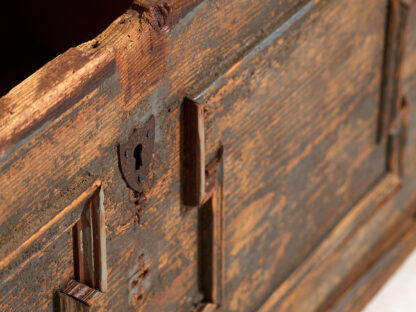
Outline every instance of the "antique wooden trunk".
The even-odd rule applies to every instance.
[[[410,0],[135,0],[130,8],[94,39],[62,53],[0,98],[0,311],[260,311],[360,311],[416,245],[416,5]]]

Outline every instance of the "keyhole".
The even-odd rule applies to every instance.
[[[135,169],[138,170],[140,169],[143,164],[142,159],[142,151],[143,147],[142,144],[138,144],[140,145],[137,145],[134,151],[134,156],[136,160],[135,165]]]

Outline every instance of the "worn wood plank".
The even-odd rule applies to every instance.
[[[219,80],[204,92],[207,96],[208,160],[224,142],[227,147],[224,204],[227,230],[224,234],[227,273],[226,288],[230,293],[229,311],[255,308],[280,284],[331,228],[385,171],[385,146],[374,147],[381,69],[385,4],[380,2],[362,3],[355,1],[315,1],[300,8],[307,1],[204,1],[167,31],[161,31],[138,9],[129,12],[113,24],[98,40],[98,48],[91,50],[88,44],[79,48],[89,57],[99,52],[114,56],[105,75],[98,75],[99,82],[79,98],[68,96],[69,108],[51,119],[2,154],[0,183],[3,187],[0,193],[0,238],[9,237],[13,226],[20,235],[4,247],[13,248],[22,243],[65,206],[52,207],[50,202],[78,176],[88,173],[102,178],[109,207],[108,214],[109,290],[102,303],[113,311],[190,310],[201,298],[197,291],[197,217],[195,211],[183,211],[180,202],[180,110],[183,94],[196,95],[223,71],[236,62]],[[134,127],[141,126],[152,112],[156,117],[155,160],[150,174],[151,184],[145,201],[137,204],[133,192],[123,188],[115,151],[117,143],[123,141]],[[44,281],[44,273],[34,271],[31,265],[37,261],[47,264],[45,253],[56,259],[56,251],[48,247],[33,255],[35,261],[23,264],[20,255],[15,260],[23,269],[8,280],[0,291],[2,310],[21,309],[23,304],[6,299],[10,288],[20,297],[29,282],[22,277],[24,272]],[[23,303],[30,309],[51,310],[50,285],[40,288],[41,301],[30,295]],[[394,201],[401,204],[395,213],[400,214],[416,182],[407,178],[416,172],[410,163],[404,174],[407,186]],[[299,12],[251,52],[248,51],[299,8]],[[3,99],[27,101],[25,94],[13,91]],[[56,269],[57,280],[72,274],[66,265]],[[410,125],[410,150],[414,151],[414,127]],[[268,276],[268,282],[259,284],[263,276]],[[237,272],[253,272],[248,277]],[[1,259],[7,253],[0,247]],[[34,89],[32,77],[28,89]],[[2,102],[6,111],[10,103]],[[232,134],[241,139],[233,142]],[[406,152],[407,164],[411,154]]]
[[[41,245],[46,245],[50,243],[50,239],[45,239],[42,237],[47,237],[52,234],[52,240],[54,239],[73,226],[79,219],[84,208],[84,205],[96,191],[100,188],[101,180],[98,179],[78,196],[58,214],[46,224],[40,228],[38,232],[37,232],[19,246],[17,249],[10,252],[7,257],[3,258],[0,263],[0,267],[2,269],[10,263],[13,259],[19,255],[22,255],[23,251],[33,244]],[[75,195],[79,186],[72,192],[70,192],[70,195]],[[89,182],[83,181],[76,181],[82,185],[86,184]]]
[[[224,244],[226,301],[224,311],[256,310],[319,244],[348,211],[386,174],[386,144],[376,145],[384,40],[384,28],[387,3],[373,2],[364,4],[360,1],[326,1],[308,3],[195,99],[207,108],[205,119],[207,159],[212,157],[221,143],[227,150],[224,160],[226,171],[224,179]],[[364,29],[359,20],[366,20]],[[324,29],[335,30],[328,33]]]
[[[84,45],[71,49],[46,65],[1,98],[1,136],[0,153],[4,154],[6,150],[52,119],[71,107],[71,97],[78,95],[82,95],[91,90],[90,84],[99,83],[108,64],[117,59],[126,85],[124,89],[128,108],[154,89],[154,84],[160,84],[166,76],[173,76],[172,89],[182,93],[184,85],[189,89],[195,88],[202,80],[206,83],[220,73],[219,68],[225,68],[243,51],[252,46],[262,37],[265,30],[269,31],[284,19],[305,0],[283,1],[277,4],[270,0],[260,6],[256,2],[248,1],[240,2],[241,10],[234,10],[235,5],[229,2],[204,3],[194,14],[192,28],[187,22],[177,26],[170,37],[176,42],[171,51],[166,51],[166,34],[153,27],[157,18],[152,12],[158,12],[157,8],[165,2],[167,6],[167,27],[171,28],[202,0],[180,0],[158,1],[137,0],[133,2],[132,10],[117,20],[102,34]],[[234,20],[238,25],[222,32],[216,31],[217,25],[232,11]],[[202,35],[220,43],[207,49],[207,43],[198,39]],[[150,42],[155,50],[153,54],[145,55]],[[222,64],[219,64],[216,55],[224,55]],[[251,25],[262,24],[258,29],[254,30]],[[192,62],[197,54],[201,62]],[[171,67],[166,68],[169,55]],[[240,29],[239,33],[232,32],[232,28]],[[198,22],[204,16],[203,25]],[[218,68],[214,71],[210,68],[214,65]],[[133,56],[129,50],[137,52]],[[137,41],[129,38],[142,38]],[[140,94],[133,93],[140,90]]]
[[[78,95],[55,90],[69,104],[66,110],[52,116],[47,122],[39,124],[38,131],[25,133],[25,137],[3,152],[1,160],[0,220],[0,254],[3,259],[9,248],[16,248],[35,233],[67,205],[52,205],[58,196],[72,196],[64,192],[78,177],[94,176],[102,178],[108,204],[106,227],[108,236],[108,294],[102,302],[113,311],[143,310],[187,310],[201,300],[197,285],[197,219],[195,210],[184,214],[179,195],[180,150],[179,133],[180,114],[178,108],[185,94],[197,94],[216,77],[262,39],[267,33],[287,19],[304,1],[218,1],[203,2],[181,18],[167,31],[156,30],[140,11],[134,8],[114,22],[104,33],[94,40],[76,48],[87,61],[101,55],[110,60],[104,74],[97,74],[96,83]],[[134,127],[142,125],[152,113],[156,115],[155,161],[150,176],[151,180],[150,189],[144,202],[136,203],[133,195],[123,184],[115,155],[116,144],[125,140]],[[48,89],[52,92],[56,89],[52,81],[63,82],[70,73],[64,70],[63,77],[48,78],[51,72],[36,73],[1,99],[3,116],[13,107],[30,105]],[[31,270],[32,263],[45,260],[41,254],[54,252],[47,247],[25,255],[32,260],[26,263],[22,254],[15,258],[13,269],[19,267],[13,276],[3,269],[0,273],[3,278],[10,277],[0,290],[4,310],[21,308],[20,303],[4,300],[11,288],[16,296],[21,296],[25,290],[19,281],[24,273],[30,272],[33,278],[43,282],[45,273]],[[39,302],[34,296],[26,296],[25,305],[28,309],[42,305],[41,310],[49,310],[52,304],[49,286],[43,286],[39,292],[43,299]],[[55,272],[56,280],[67,280],[71,274],[66,266]],[[45,76],[45,83],[37,95],[37,82]],[[218,32],[218,27],[224,19],[229,24]],[[53,60],[49,68],[60,67]],[[76,65],[69,65],[70,70],[76,69]],[[59,62],[65,62],[65,53]],[[16,113],[12,118],[18,119],[20,115]],[[137,220],[139,213],[141,221],[139,226]]]
[[[92,199],[92,207],[91,214],[92,220],[93,232],[94,260],[94,278],[96,287],[99,291],[104,292],[107,290],[107,258],[106,241],[105,220],[104,197],[104,193],[101,187],[94,195]]]

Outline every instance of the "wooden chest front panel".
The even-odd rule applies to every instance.
[[[381,84],[386,7],[385,3],[374,1],[370,3],[349,0],[306,5],[281,27],[276,30],[204,92],[200,100],[207,108],[206,117],[208,159],[213,157],[220,143],[225,146],[224,179],[225,245],[225,286],[227,311],[255,310],[302,261],[340,219],[386,172],[386,145],[376,143]]]
[[[109,311],[191,311],[204,299],[200,289],[200,253],[198,209],[185,206],[183,196],[184,137],[183,100],[187,96],[204,106],[206,163],[210,163],[223,145],[224,153],[220,198],[223,214],[223,294],[218,311],[325,311],[336,304],[340,312],[346,303],[327,299],[334,294],[344,294],[344,285],[353,283],[348,276],[361,277],[360,264],[408,211],[413,202],[414,168],[409,166],[403,179],[388,166],[391,157],[387,139],[378,140],[379,121],[388,10],[388,1],[377,0],[305,1],[171,1],[167,29],[159,29],[139,3],[117,20],[97,39],[70,50],[47,65],[0,100],[2,106],[0,135],[0,311],[51,311],[57,308],[56,292],[75,276],[72,229],[82,213],[76,204],[98,180],[103,190],[106,219],[108,286],[97,307]],[[151,115],[155,116],[156,124],[153,160],[143,196],[128,188],[120,171],[118,147],[149,120]],[[409,35],[405,74],[406,90],[412,103],[414,39]],[[406,158],[408,163],[415,146],[410,143]],[[328,281],[315,294],[321,279]],[[390,200],[403,181],[398,197]],[[409,137],[414,138],[414,128],[410,127]],[[319,262],[329,270],[317,269]],[[373,211],[386,201],[378,213]],[[386,221],[385,229],[376,225]]]

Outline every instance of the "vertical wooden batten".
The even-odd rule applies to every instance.
[[[80,219],[74,227],[74,254],[75,274],[77,281],[99,290],[104,293],[107,288],[106,240],[105,231],[105,219],[103,203],[103,194],[101,186],[89,199],[85,205],[83,212]]]
[[[223,148],[221,148],[217,155],[206,167],[205,172],[206,176],[205,180],[206,182],[205,187],[206,193],[200,206],[198,211],[199,247],[198,245],[199,255],[199,286],[205,302],[213,303],[220,305],[223,299],[223,280],[224,276],[223,271],[223,203]]]
[[[58,292],[60,312],[91,311],[96,311],[89,309],[107,288],[107,272],[106,249],[105,218],[105,214],[103,202],[104,198],[101,183],[93,194],[86,201],[80,218],[73,227],[73,240],[75,280],[70,280],[65,287]]]
[[[188,206],[192,206],[196,207],[200,205],[202,198],[205,193],[205,145],[204,122],[204,115],[203,106],[185,97],[184,104],[184,159],[185,157],[184,166],[184,204]]]
[[[222,145],[213,159],[205,166],[205,150],[204,107],[192,100],[185,98],[184,103],[184,125],[183,129],[184,141],[184,194],[184,202],[186,206],[198,207],[198,286],[203,298],[201,303],[197,306],[195,311],[212,311],[219,307],[223,298],[223,215],[223,159],[224,149]]]

